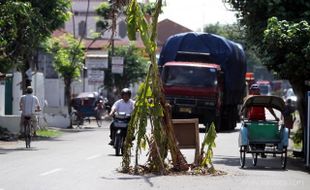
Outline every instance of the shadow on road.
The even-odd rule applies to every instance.
[[[125,180],[123,181],[130,180],[137,180],[142,179],[148,184],[149,184],[150,187],[153,187],[154,185],[151,181],[150,179],[157,177],[161,177],[158,175],[135,175],[123,174],[129,176],[127,177],[117,177],[113,178],[103,177],[100,178],[107,180]]]
[[[272,155],[268,155],[267,158],[258,158],[257,165],[255,166],[252,165],[252,158],[250,154],[249,154],[247,155],[246,156],[246,163],[244,168],[241,169],[246,170],[254,170],[275,171],[281,171],[283,172],[289,170],[303,171],[308,173],[310,174],[309,170],[305,168],[305,166],[304,162],[302,158],[288,157],[287,158],[287,164],[286,169],[282,169],[281,166],[281,160],[280,156],[274,157]],[[218,165],[234,166],[240,168],[240,158],[235,156],[219,155],[214,155],[213,160],[213,164],[215,165],[220,164]]]
[[[0,155],[3,154],[7,154],[12,152],[21,151],[29,152],[32,151],[38,151],[43,149],[39,149],[34,147],[30,148],[21,147],[19,148],[7,148],[3,149],[5,148],[0,148]]]

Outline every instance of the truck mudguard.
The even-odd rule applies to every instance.
[[[158,62],[159,66],[163,66],[167,62],[172,61],[176,61],[177,53],[179,51],[193,52],[206,53],[210,53],[210,59],[216,64],[220,65],[224,73],[224,105],[236,105],[242,102],[242,99],[244,94],[245,82],[246,64],[245,55],[241,45],[236,43],[217,35],[206,33],[200,33],[191,32],[187,33],[183,33],[172,36],[168,38],[161,51],[160,56]]]

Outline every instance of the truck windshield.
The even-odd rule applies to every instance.
[[[213,87],[217,85],[217,74],[216,69],[213,68],[201,67],[179,66],[165,66],[163,72],[163,81],[166,86],[181,86],[202,87]]]

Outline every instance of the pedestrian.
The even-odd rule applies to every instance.
[[[289,133],[290,131],[293,127],[294,123],[296,119],[295,115],[294,112],[295,114],[295,109],[292,105],[291,99],[287,99],[287,101],[285,103],[285,107],[283,112],[283,116],[284,126],[289,129]]]

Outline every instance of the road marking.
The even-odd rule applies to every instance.
[[[52,174],[60,171],[64,169],[60,168],[57,168],[52,170],[39,174],[41,175],[39,176],[44,176]]]
[[[98,155],[94,155],[86,158],[86,160],[91,160],[99,157],[103,154],[96,154]]]

